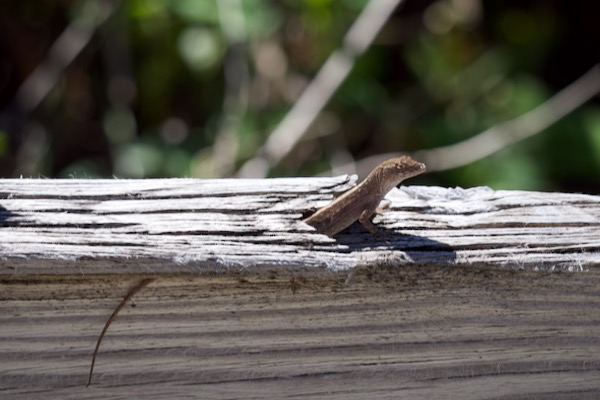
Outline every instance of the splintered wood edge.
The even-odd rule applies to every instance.
[[[303,212],[321,207],[331,201],[335,194],[343,192],[354,186],[358,178],[355,174],[326,178],[218,179],[92,180],[65,180],[19,179],[0,180],[0,215],[5,226],[0,229],[0,274],[121,274],[224,273],[244,269],[255,270],[311,268],[334,270],[352,268],[357,263],[353,258],[343,254],[335,257],[311,250],[312,245],[330,246],[335,241],[322,235],[315,235],[313,228],[301,222]]]
[[[385,234],[375,238],[357,223],[334,238],[318,234],[301,220],[304,212],[327,205],[336,194],[355,185],[356,176],[345,175],[332,178],[284,178],[257,180],[209,180],[187,179],[131,180],[0,180],[0,217],[4,225],[0,230],[0,275],[67,274],[176,274],[231,273],[237,271],[301,270],[322,273],[351,270],[358,266],[446,265],[518,270],[567,271],[596,271],[600,265],[600,196],[518,191],[495,191],[488,187],[448,188],[425,186],[403,186],[388,193],[386,199],[390,204],[383,214],[374,217],[374,222]]]

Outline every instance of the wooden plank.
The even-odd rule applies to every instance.
[[[368,398],[552,398],[594,399],[600,397],[600,236],[599,231],[600,197],[575,194],[499,191],[483,188],[402,187],[389,193],[390,208],[374,220],[384,234],[375,238],[357,223],[333,239],[316,233],[301,221],[305,212],[322,206],[355,183],[355,177],[254,180],[0,180],[0,398],[28,399],[43,398],[166,398],[195,397],[220,399],[243,398],[363,399]],[[108,316],[130,288],[148,276],[155,279],[117,316],[100,349],[92,387],[84,388],[95,342]]]
[[[600,396],[600,275],[596,273],[552,273],[414,265],[410,266],[358,268],[349,280],[346,273],[315,274],[315,270],[295,271],[275,269],[259,274],[241,271],[226,274],[160,277],[137,295],[113,323],[101,347],[92,386],[85,388],[94,343],[109,313],[141,276],[118,275],[104,276],[3,276],[0,280],[0,397],[15,399],[58,398],[64,399],[125,397],[164,398],[197,397],[215,399],[250,398],[356,399],[371,398],[450,398],[473,399],[554,398],[591,399]]]
[[[183,178],[157,179],[1,179],[0,198],[60,198],[101,199],[117,197],[122,198],[135,198],[139,199],[217,196],[236,196],[248,194],[272,193],[276,187],[279,192],[294,193],[303,193],[341,191],[347,190],[357,179],[356,175],[342,175],[337,177],[305,178],[247,179],[205,179]],[[297,185],[301,180],[303,185]]]
[[[333,239],[315,233],[313,228],[301,222],[303,215],[330,202],[334,195],[348,189],[355,183],[356,177],[345,175],[332,178],[293,178],[258,180],[209,180],[187,179],[131,180],[58,180],[24,179],[0,181],[0,274],[103,274],[153,272],[170,274],[234,268],[287,268],[308,267],[347,271],[360,265],[397,265],[425,263],[518,269],[567,270],[573,271],[597,269],[600,264],[600,197],[580,194],[498,191],[483,187],[474,189],[404,186],[388,194],[389,210],[373,219],[385,234],[375,239],[357,224]]]

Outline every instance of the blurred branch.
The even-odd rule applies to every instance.
[[[355,65],[357,57],[361,55],[368,47],[396,7],[400,4],[403,0],[371,0],[362,11],[344,38],[341,48],[333,52],[314,78],[283,119],[271,134],[264,145],[258,152],[258,156],[248,161],[240,170],[238,175],[242,177],[265,177],[270,169],[291,152],[298,142],[302,140],[308,129]]]
[[[600,64],[597,64],[582,76],[548,100],[534,109],[518,117],[492,127],[479,134],[459,143],[427,150],[418,151],[410,154],[416,159],[426,164],[429,172],[446,170],[460,167],[484,158],[510,145],[539,133],[574,110],[582,105],[600,92]],[[355,164],[346,166],[350,170],[357,169],[363,175],[383,160],[397,156],[402,153],[385,153],[363,159]]]
[[[596,64],[593,68],[554,96],[536,108],[518,117],[495,126],[481,133],[462,142],[429,150],[418,151],[413,155],[426,163],[430,171],[446,170],[459,167],[481,159],[502,149],[514,143],[539,133],[583,104],[597,94],[600,90],[600,64]]]
[[[224,60],[225,83],[226,87],[222,110],[223,110],[216,136],[211,159],[211,168],[210,175],[214,177],[222,177],[231,176],[234,170],[239,141],[235,133],[239,131],[242,118],[247,109],[249,93],[248,82],[249,76],[245,43],[247,36],[246,21],[240,0],[221,0],[216,2],[218,9],[221,27],[228,44],[227,54]]]
[[[19,88],[15,96],[16,104],[24,114],[30,113],[39,105],[58,81],[62,73],[66,69],[88,44],[97,28],[105,22],[112,14],[116,8],[112,2],[97,0],[89,0],[82,8],[80,15],[69,24],[49,49],[47,57],[27,78]]]

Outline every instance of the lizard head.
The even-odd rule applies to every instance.
[[[398,185],[401,181],[420,174],[426,171],[426,164],[414,160],[408,156],[402,156],[387,160],[380,164],[375,170],[378,170],[378,174],[382,180],[391,185],[394,186]]]

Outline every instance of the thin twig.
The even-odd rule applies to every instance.
[[[119,312],[130,299],[138,292],[154,280],[154,278],[149,278],[143,280],[129,291],[125,297],[115,309],[112,314],[108,319],[99,337],[94,351],[90,369],[88,381],[86,387],[88,387],[91,383],[95,361],[96,359],[100,344],[108,328],[112,322]]]

